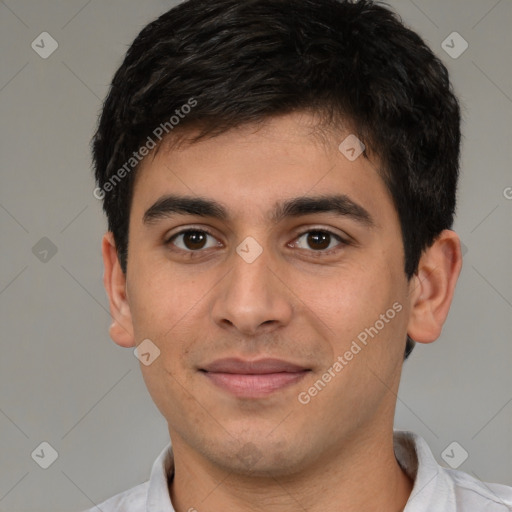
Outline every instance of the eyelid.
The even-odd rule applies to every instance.
[[[204,227],[194,226],[188,226],[179,231],[175,232],[170,235],[166,235],[164,239],[164,246],[172,246],[172,251],[179,252],[185,254],[197,254],[205,252],[210,249],[212,249],[212,247],[195,250],[186,250],[178,247],[173,243],[174,239],[189,232],[193,232],[196,231],[205,233],[213,238],[217,240],[217,248],[219,243],[222,244],[218,239],[218,237],[209,229]]]
[[[331,249],[317,250],[299,248],[311,253],[320,255],[325,254],[329,254],[338,250],[340,246],[351,244],[349,235],[343,235],[343,236],[329,228],[318,226],[308,226],[295,234],[293,240],[287,244],[288,247],[306,234],[313,232],[319,232],[326,233],[336,238],[340,242],[339,245]],[[164,245],[172,245],[172,241],[179,236],[191,232],[196,231],[203,232],[216,239],[221,243],[216,235],[210,229],[203,226],[198,226],[190,225],[178,231],[166,236],[164,239]],[[208,249],[201,249],[194,251],[190,250],[186,251],[176,246],[177,251],[192,253],[197,253],[204,252]]]
[[[339,233],[332,228],[319,225],[313,225],[311,226],[303,227],[299,228],[295,237],[299,237],[307,233],[316,231],[328,233],[341,239],[348,242],[350,238],[347,234],[343,233],[343,234]]]
[[[339,250],[341,246],[345,246],[350,245],[350,237],[347,235],[343,236],[328,228],[318,226],[314,227],[314,226],[306,229],[296,234],[292,242],[289,243],[288,246],[295,243],[299,239],[306,234],[313,232],[318,232],[327,233],[335,238],[340,242],[337,246],[330,249],[318,250],[307,249],[299,248],[316,255],[321,255],[330,254]]]
[[[166,234],[164,237],[165,244],[166,243],[170,242],[173,238],[185,233],[193,231],[205,232],[211,236],[217,238],[217,237],[209,228],[202,226],[187,225],[187,226],[171,234]]]

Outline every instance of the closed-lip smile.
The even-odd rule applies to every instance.
[[[214,361],[199,370],[218,387],[240,398],[260,398],[298,382],[308,373],[310,369],[284,360],[268,358],[253,360],[244,360],[236,358],[225,358]]]

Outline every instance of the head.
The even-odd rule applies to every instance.
[[[261,470],[307,462],[357,431],[392,418],[401,365],[415,342],[435,341],[447,316],[461,262],[457,235],[451,231],[456,202],[460,137],[460,112],[445,68],[417,34],[406,28],[392,11],[371,1],[303,0],[188,0],[142,29],[115,75],[93,143],[98,198],[102,198],[110,229],[104,239],[105,280],[114,319],[110,334],[119,345],[132,347],[149,338],[161,355],[142,370],[151,395],[169,423],[171,435],[227,468],[245,446],[259,446],[273,457],[261,457]],[[304,370],[299,381],[263,398],[233,396],[210,381],[208,367],[225,357],[286,359]],[[311,423],[312,417],[325,417],[321,428]],[[296,450],[305,435],[311,443]],[[290,416],[277,427],[288,407]]]

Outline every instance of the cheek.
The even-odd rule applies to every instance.
[[[369,268],[355,267],[348,269],[341,269],[337,276],[333,279],[316,282],[316,286],[312,286],[311,282],[301,284],[301,288],[305,291],[302,298],[307,306],[329,327],[331,342],[336,353],[343,352],[352,341],[358,338],[361,340],[386,337],[389,332],[401,327],[400,313],[396,310],[400,308],[404,317],[402,298],[397,285],[399,281],[392,271],[387,266]],[[396,302],[400,304],[393,307]]]
[[[169,394],[169,390],[161,389],[165,381],[165,388],[171,387],[174,397],[187,384],[183,382],[191,376],[184,369],[189,366],[187,360],[191,346],[195,343],[200,333],[208,332],[204,325],[207,314],[206,308],[208,303],[204,285],[199,278],[192,279],[178,276],[176,272],[172,273],[166,268],[160,271],[138,275],[131,283],[130,305],[134,330],[137,343],[145,339],[150,339],[158,348],[160,352],[158,359],[148,367],[141,366],[148,388],[154,397]],[[172,378],[174,374],[179,383]]]
[[[185,408],[181,404],[187,402],[190,397],[184,390],[188,388],[183,376],[174,377],[174,373],[167,368],[168,364],[165,353],[164,353],[149,366],[145,366],[141,365],[141,372],[148,391],[157,407],[165,418],[180,418]]]
[[[300,299],[326,322],[333,330],[337,330],[341,327],[350,328],[350,324],[358,318],[362,313],[366,313],[368,309],[373,307],[379,287],[371,285],[374,280],[370,274],[352,265],[333,269],[327,276],[298,276],[295,280],[294,286]]]
[[[161,265],[150,272],[139,272],[129,280],[129,299],[134,328],[137,334],[149,337],[162,337],[180,323],[186,322],[188,317],[201,302],[201,298],[204,294],[204,285],[199,283],[197,278],[191,280],[189,276],[181,276],[172,270],[168,264]],[[150,268],[149,264],[140,268]]]

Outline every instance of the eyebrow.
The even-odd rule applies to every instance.
[[[293,218],[310,214],[321,213],[330,213],[353,220],[369,228],[374,228],[377,224],[368,211],[363,207],[345,195],[323,195],[312,197],[306,196],[289,199],[284,202],[275,204],[274,209],[270,216],[270,220],[276,224],[286,218]],[[214,218],[226,222],[230,217],[226,208],[216,201],[204,198],[172,195],[166,195],[157,200],[143,215],[143,224],[152,224],[160,220],[169,218],[175,215],[194,215],[202,217]]]
[[[362,206],[345,195],[326,195],[328,196],[308,197],[300,197],[289,200],[281,204],[278,203],[271,217],[272,221],[277,223],[286,218],[318,213],[332,213],[339,216],[346,217],[370,228],[374,228],[376,223],[368,211]]]

